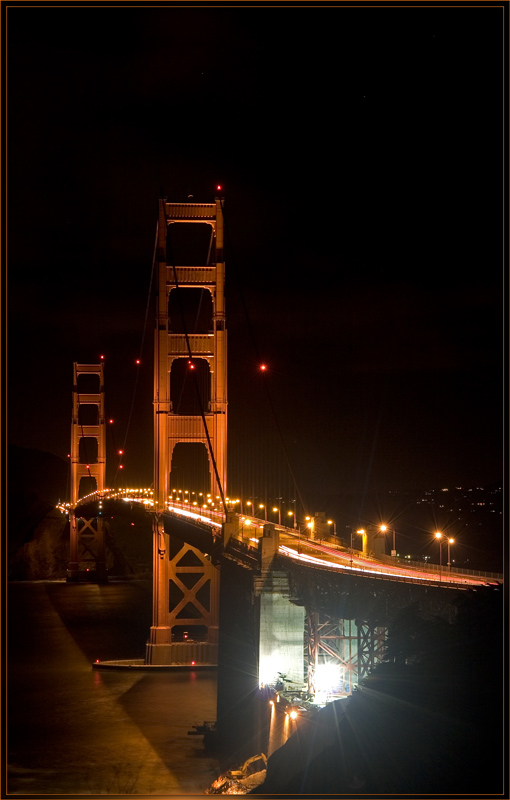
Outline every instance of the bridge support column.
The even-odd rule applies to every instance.
[[[153,548],[153,621],[146,649],[146,663],[157,665],[217,665],[218,651],[219,580],[219,571],[212,563],[209,557],[191,545],[184,543],[164,530],[162,514],[155,514]]]
[[[275,559],[278,553],[279,535],[272,523],[264,525],[264,530],[260,545],[260,575],[254,578],[255,594],[259,600],[259,685],[266,685],[276,683],[282,674],[300,688],[304,683],[304,630],[305,608],[291,603],[288,572],[275,569]]]
[[[149,640],[147,644],[146,663],[162,665],[168,663],[168,651],[171,640],[171,628],[167,623],[169,598],[168,558],[169,542],[169,536],[165,533],[163,523],[160,515],[155,514],[153,524],[153,617]]]

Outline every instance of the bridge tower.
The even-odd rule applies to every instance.
[[[71,431],[71,475],[70,479],[71,501],[70,526],[70,553],[67,574],[67,582],[77,582],[80,578],[93,579],[103,583],[107,581],[105,550],[105,520],[101,517],[86,519],[81,517],[76,512],[76,506],[80,497],[80,486],[82,479],[89,479],[90,483],[95,480],[95,489],[100,493],[105,487],[106,449],[104,398],[104,381],[103,364],[79,364],[74,362],[73,405]],[[83,387],[78,386],[80,379],[85,382]]]
[[[175,663],[177,649],[172,630],[183,624],[203,624],[208,633],[206,660],[214,663],[217,658],[219,572],[202,552],[188,545],[176,554],[164,527],[163,516],[168,498],[174,451],[177,444],[201,443],[206,449],[209,464],[210,490],[213,497],[226,491],[227,411],[227,353],[224,292],[223,219],[221,199],[216,198],[214,203],[171,203],[160,199],[157,243],[158,285],[154,357],[154,483],[153,620],[145,661],[156,664]],[[184,266],[174,261],[173,231],[184,226],[195,231],[200,224],[210,227],[209,253],[206,265]],[[176,368],[180,360],[191,370],[205,363],[209,378],[206,396],[199,401],[199,413],[180,413],[174,400],[180,374]],[[189,329],[183,305],[184,295],[198,289],[208,291],[212,304],[210,330],[199,332]],[[174,584],[183,594],[184,599],[173,608],[170,602],[170,588]],[[205,608],[202,600],[204,583],[209,587],[209,598]],[[183,600],[194,613],[189,619],[184,619]],[[177,324],[169,312],[171,301],[176,312]],[[194,585],[193,572],[201,577]]]

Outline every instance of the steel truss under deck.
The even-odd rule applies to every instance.
[[[353,687],[369,673],[382,659],[384,654],[387,632],[386,628],[366,621],[334,618],[322,612],[307,612],[305,637],[308,686],[308,692],[316,697],[321,694],[329,696],[344,696],[352,693]],[[339,668],[331,671],[338,677],[329,677],[329,685],[318,679],[318,672],[325,664]]]

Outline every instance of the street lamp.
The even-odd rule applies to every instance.
[[[393,535],[393,548],[391,553],[392,557],[396,557],[396,533],[395,529],[390,529],[384,524],[380,526],[380,531],[384,533],[388,530],[392,531]]]
[[[452,544],[454,543],[454,539],[445,535],[440,532],[436,532],[435,537],[438,539],[440,548],[440,569],[442,564],[442,538],[444,535],[447,540],[447,547],[448,559],[447,566],[451,572],[451,561],[450,557],[451,551],[450,549]]]
[[[336,535],[336,522],[335,522],[332,520],[328,520],[327,523],[329,525],[333,525],[333,530],[335,537]]]
[[[274,513],[278,512],[278,524],[281,525],[281,511],[280,507],[273,507],[273,509],[272,509]]]
[[[448,546],[448,566],[450,572],[451,570],[450,551],[450,545],[454,543],[454,539],[452,538],[448,538],[447,542]]]
[[[264,509],[264,519],[266,523],[267,521],[267,508],[264,504],[260,503],[259,505],[259,509]]]
[[[289,516],[293,516],[293,526],[295,530],[297,526],[296,515],[296,499],[288,501],[294,505],[292,513],[290,510],[288,513]]]
[[[364,537],[366,533],[364,529],[359,529],[355,532],[351,529],[351,546],[350,550],[351,554],[351,567],[352,569],[353,553],[353,539],[354,533],[360,535]],[[363,542],[364,541],[362,537],[362,544]],[[363,543],[362,546],[363,548]]]
[[[439,562],[440,570],[440,579],[441,581],[442,561],[442,544],[441,540],[443,535],[441,532],[437,532],[436,531],[435,536],[439,543],[439,552],[440,558]]]

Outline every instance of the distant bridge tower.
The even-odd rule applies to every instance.
[[[154,486],[153,621],[146,657],[147,663],[162,664],[186,661],[183,647],[179,647],[171,631],[178,625],[202,625],[207,628],[208,639],[202,660],[215,663],[217,652],[219,572],[200,551],[187,545],[176,555],[165,532],[162,516],[168,499],[175,447],[179,444],[201,443],[206,450],[209,464],[210,492],[214,497],[226,488],[227,412],[227,354],[224,291],[223,220],[221,201],[216,197],[214,204],[169,203],[163,198],[159,204],[158,245],[158,290],[154,361]],[[209,254],[206,265],[184,266],[174,260],[181,255],[174,248],[174,231],[185,228],[197,235],[200,223],[210,229]],[[195,370],[206,375],[206,390],[191,413],[180,413],[177,401],[186,369],[191,379]],[[205,331],[201,324],[199,332],[186,318],[189,297],[197,296],[199,290],[201,304],[204,292],[210,300],[210,320]],[[183,601],[171,608],[170,589],[172,583],[184,594]],[[204,584],[208,587],[209,597],[204,606]],[[188,618],[184,618],[185,608],[194,612]],[[193,573],[200,579],[193,585]]]
[[[67,575],[68,582],[75,582],[82,578],[103,582],[107,581],[105,550],[105,521],[101,517],[86,519],[76,514],[75,509],[81,494],[81,486],[82,480],[88,481],[90,491],[96,490],[100,493],[105,487],[106,449],[104,398],[104,381],[103,364],[82,364],[74,363],[73,402],[71,433],[71,473],[70,554]]]

